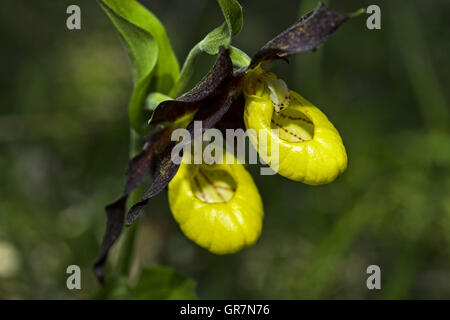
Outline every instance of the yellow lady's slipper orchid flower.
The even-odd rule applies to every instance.
[[[274,162],[273,156],[268,159],[264,159],[264,154],[260,154],[265,161],[281,175],[292,180],[298,181],[311,185],[318,185],[332,182],[336,177],[347,168],[347,154],[341,138],[337,130],[324,114],[316,107],[297,93],[289,90],[282,80],[276,78],[273,74],[264,72],[260,67],[249,73],[245,90],[246,100],[244,115],[244,121],[247,129],[262,130],[267,131],[267,141],[259,141],[259,135],[250,135],[250,139],[257,151],[260,143],[265,143],[263,147],[267,148],[267,154],[270,155],[271,139],[275,139],[279,147],[278,156],[279,162]],[[271,129],[278,129],[279,135],[275,134]]]
[[[236,252],[255,243],[261,234],[263,215],[263,207],[261,198],[252,178],[243,165],[238,163],[234,164],[188,164],[183,160],[178,172],[168,186],[168,192],[169,204],[174,217],[187,237],[202,247],[216,254],[228,254]]]
[[[221,254],[233,253],[254,243],[261,233],[263,214],[262,201],[251,177],[241,164],[231,165],[206,165],[191,164],[171,157],[190,143],[190,139],[175,144],[173,139],[184,127],[191,138],[200,140],[206,130],[213,128],[225,133],[232,129],[242,130],[243,117],[248,129],[247,133],[262,159],[282,175],[291,179],[314,185],[330,182],[347,167],[347,156],[339,134],[323,113],[299,95],[289,90],[285,82],[263,69],[274,60],[287,58],[293,54],[313,50],[326,41],[344,22],[364,12],[364,10],[349,14],[333,11],[320,2],[316,9],[308,13],[291,26],[269,41],[255,53],[251,59],[238,49],[219,46],[217,60],[207,74],[189,91],[179,96],[185,84],[189,70],[182,70],[179,78],[171,89],[152,93],[157,100],[164,100],[156,106],[152,103],[152,115],[149,131],[141,152],[129,160],[124,190],[118,199],[106,206],[107,224],[105,235],[94,268],[99,281],[103,281],[105,263],[110,250],[122,232],[124,221],[129,226],[140,216],[149,200],[168,186],[170,207],[176,220],[185,234],[196,243],[214,253]],[[130,193],[144,182],[150,172],[153,176],[153,182],[140,200],[132,205],[125,217],[126,203]],[[141,134],[148,131],[142,127],[145,114],[140,111],[133,127]],[[167,91],[178,98],[165,100]],[[196,121],[201,121],[202,130],[196,130]],[[271,129],[279,129],[280,134],[273,133]],[[190,54],[184,65],[189,65]],[[261,170],[261,174],[266,174],[267,170]],[[252,152],[249,159],[254,160]]]

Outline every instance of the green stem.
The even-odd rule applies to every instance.
[[[366,11],[366,9],[365,8],[361,8],[353,12],[348,15],[351,19],[359,16],[365,13]]]
[[[118,275],[128,277],[130,273],[131,268],[134,254],[134,248],[136,241],[136,237],[139,225],[139,219],[133,225],[125,229],[122,242],[120,249],[118,261],[116,270]],[[136,155],[140,150],[140,141],[139,137],[134,130],[130,130],[130,158]],[[141,189],[139,187],[130,194],[130,203],[137,203],[140,199],[141,193]]]
[[[175,98],[182,94],[191,79],[194,72],[194,67],[196,62],[202,51],[200,46],[201,42],[192,48],[187,57],[184,63],[178,78],[176,82],[168,95]],[[235,65],[241,67],[249,65],[251,60],[249,56],[244,52],[237,48],[230,46],[230,57]]]
[[[168,96],[178,97],[183,91],[187,85],[192,76],[195,63],[201,51],[200,47],[200,43],[199,43],[193,47],[189,53],[187,57],[176,82],[170,92]]]

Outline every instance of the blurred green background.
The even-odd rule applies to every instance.
[[[330,1],[333,8],[349,12],[375,3],[382,8],[382,30],[367,30],[365,16],[350,21],[314,53],[297,54],[289,64],[280,61],[275,64],[276,73],[294,89],[322,108],[341,133],[349,155],[349,169],[331,185],[311,187],[276,176],[258,176],[258,168],[250,168],[264,201],[265,217],[263,233],[256,245],[232,256],[215,256],[197,246],[183,235],[171,215],[164,192],[152,201],[141,224],[131,280],[135,280],[142,266],[164,265],[196,280],[198,297],[208,299],[283,299],[326,298],[331,299],[450,298],[450,135],[449,126],[450,42],[449,1],[350,1]],[[129,61],[116,30],[95,1],[40,1],[2,0],[0,20],[0,298],[74,299],[91,297],[99,288],[91,270],[105,227],[103,207],[121,192],[129,138],[127,104],[132,87]],[[217,2],[209,0],[141,0],[164,23],[181,65],[190,48],[223,21]],[[244,27],[233,44],[251,55],[267,41],[294,22],[299,15],[314,8],[318,2],[309,0],[241,0],[244,10]],[[82,291],[66,289],[66,267],[72,263],[82,267]],[[82,30],[66,30],[67,6],[75,2],[82,8]],[[380,265],[382,271],[381,290],[368,291],[366,268],[372,264]],[[197,80],[208,70],[215,58],[203,56],[197,75]],[[111,256],[111,267],[118,255],[116,247]]]

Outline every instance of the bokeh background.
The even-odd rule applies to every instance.
[[[382,9],[382,30],[367,30],[365,17],[350,21],[316,52],[299,54],[288,63],[275,63],[275,70],[291,87],[322,108],[340,131],[349,155],[349,169],[331,185],[311,187],[276,176],[259,176],[257,167],[250,167],[264,201],[265,215],[263,234],[255,246],[231,256],[215,256],[195,245],[182,234],[170,213],[165,192],[152,201],[140,226],[131,280],[136,279],[142,266],[165,265],[195,280],[199,297],[209,299],[373,299],[450,298],[450,133],[449,128],[450,42],[449,1],[364,1],[330,1],[334,8],[349,12],[377,3]],[[129,61],[117,32],[95,1],[40,1],[2,0],[0,16],[0,298],[73,299],[92,297],[99,288],[91,270],[105,227],[104,206],[121,192],[129,142],[127,104],[132,87]],[[195,43],[223,21],[218,5],[212,0],[141,0],[164,23],[180,63]],[[244,27],[233,44],[251,55],[262,45],[318,3],[310,0],[241,0],[244,10]],[[65,27],[67,5],[79,4],[82,11],[82,30],[70,31]],[[66,266],[76,264],[82,267],[82,289],[71,291],[66,288]],[[380,265],[382,272],[382,290],[366,289],[366,267],[372,264]],[[203,56],[196,75],[197,80],[209,69],[215,58]],[[117,255],[117,247],[111,254],[111,270]]]

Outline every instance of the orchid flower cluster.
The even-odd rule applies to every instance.
[[[264,213],[262,199],[251,176],[237,159],[234,163],[192,164],[184,156],[182,164],[174,163],[170,155],[176,145],[191,143],[187,141],[175,142],[170,140],[171,133],[178,128],[186,128],[195,140],[211,127],[220,130],[242,128],[267,131],[268,140],[262,141],[256,136],[250,136],[251,143],[257,151],[261,145],[270,152],[270,144],[276,143],[279,150],[279,161],[275,163],[269,159],[263,159],[281,175],[291,180],[313,185],[330,183],[347,168],[347,155],[340,134],[322,111],[299,94],[289,89],[286,83],[268,70],[273,60],[287,59],[291,54],[311,50],[326,41],[331,34],[353,16],[329,9],[321,3],[317,8],[263,46],[247,63],[241,51],[226,45],[219,46],[216,63],[204,78],[191,90],[175,99],[164,100],[156,106],[149,122],[150,131],[141,152],[129,161],[125,190],[120,198],[106,207],[108,222],[103,244],[95,266],[96,274],[102,279],[104,265],[109,251],[122,232],[124,225],[131,225],[140,215],[151,198],[167,188],[170,208],[175,219],[186,236],[200,246],[216,254],[232,254],[255,243],[261,234]],[[140,201],[134,203],[126,215],[126,202],[130,193],[144,181],[149,171],[153,177],[152,184]],[[203,130],[199,133],[194,131],[194,121],[201,121]],[[237,53],[241,53],[242,60],[235,57]],[[278,129],[279,134],[274,134],[272,129]]]

